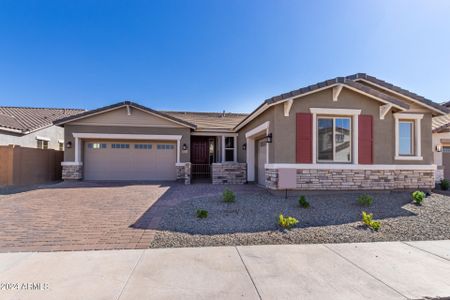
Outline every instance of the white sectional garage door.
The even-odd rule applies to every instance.
[[[84,150],[84,180],[176,180],[176,143],[164,141],[163,142],[155,141],[130,142],[120,141],[85,141]]]

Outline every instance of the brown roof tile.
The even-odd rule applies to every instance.
[[[51,125],[55,120],[66,116],[70,116],[85,111],[81,109],[50,108],[15,107],[0,106],[0,129],[7,129],[18,131],[22,133],[26,133]]]
[[[247,116],[247,114],[241,113],[234,113],[198,112],[188,112],[168,111],[164,111],[165,114],[178,118],[197,125],[197,129],[224,130],[231,130],[241,121]]]

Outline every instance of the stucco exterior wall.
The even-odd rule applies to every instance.
[[[122,126],[98,126],[92,125],[88,126],[80,125],[75,125],[65,124],[65,133],[64,138],[66,143],[71,140],[72,144],[72,148],[65,150],[64,161],[74,161],[75,157],[75,138],[73,137],[73,133],[98,133],[121,134],[138,134],[161,135],[181,135],[180,148],[185,143],[190,146],[190,129],[188,128],[174,128],[144,127]],[[181,151],[180,156],[180,162],[190,162],[190,148],[189,146],[187,151]],[[82,145],[82,149],[84,149],[84,145]]]
[[[242,150],[242,144],[246,143],[246,139],[245,134],[249,131],[268,121],[270,122],[269,128],[269,132],[274,132],[275,121],[274,116],[274,109],[275,108],[271,107],[238,131],[238,162],[245,163],[246,161],[246,150]],[[276,142],[276,138],[274,135],[273,144],[267,144],[269,148],[269,162],[274,162],[275,156],[274,149],[274,145]]]
[[[36,148],[37,146],[37,141],[36,139],[38,136],[50,139],[49,144],[49,149],[59,150],[58,140],[64,140],[64,129],[60,127],[56,126],[50,126],[45,128],[31,133],[26,135],[19,135],[3,131],[0,130],[0,145],[7,145],[11,144],[18,145],[23,147]]]
[[[243,151],[241,146],[245,141],[245,133],[268,120],[271,120],[270,130],[273,134],[273,143],[269,145],[269,163],[296,163],[296,113],[301,112],[310,113],[310,108],[345,109],[360,109],[362,114],[373,116],[373,164],[433,164],[433,154],[430,146],[432,142],[431,131],[431,113],[427,111],[423,112],[424,116],[421,122],[421,144],[423,160],[395,160],[395,121],[393,113],[398,112],[394,109],[389,110],[383,121],[379,118],[379,108],[382,103],[366,96],[348,89],[344,87],[340,94],[338,101],[334,102],[332,99],[332,88],[295,99],[290,111],[289,117],[284,117],[284,104],[279,104],[269,109],[257,118],[253,120],[239,131],[239,147],[238,158],[240,162],[245,162],[245,151]]]

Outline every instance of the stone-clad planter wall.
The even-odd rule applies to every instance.
[[[296,189],[301,190],[378,190],[401,189],[430,189],[434,188],[435,182],[435,175],[434,170],[372,170],[368,169],[364,170],[346,169],[298,169],[296,176]],[[266,169],[266,187],[274,190],[278,189],[278,169]]]
[[[191,182],[191,164],[192,163],[188,162],[183,164],[178,164],[176,167],[177,180],[183,180],[185,184],[190,184]]]
[[[67,165],[63,162],[61,163],[62,167],[62,179],[65,180],[79,180],[83,178],[83,168],[82,164],[77,165],[69,164]]]
[[[225,163],[213,163],[211,167],[211,171],[212,181],[213,184],[243,184],[247,182],[247,167],[246,163],[241,163],[227,162]]]

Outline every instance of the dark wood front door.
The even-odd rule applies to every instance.
[[[206,136],[191,136],[191,156],[192,170],[191,170],[193,178],[209,178],[210,176],[210,138]]]

